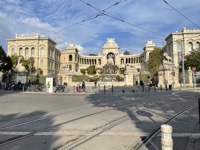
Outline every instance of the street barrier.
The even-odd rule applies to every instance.
[[[161,136],[162,134],[161,139],[162,150],[173,150],[173,146],[172,133],[172,126],[165,124],[163,125],[161,125],[161,133],[162,131]]]

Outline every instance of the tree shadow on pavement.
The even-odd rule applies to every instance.
[[[132,120],[133,126],[140,130],[141,132],[146,133],[150,133],[156,129],[167,120],[171,118],[174,114],[175,114],[179,111],[178,107],[181,110],[179,103],[185,103],[185,108],[193,104],[191,103],[195,103],[195,99],[189,99],[183,96],[193,95],[192,92],[185,92],[181,96],[182,92],[179,96],[173,94],[173,91],[169,92],[155,92],[128,93],[124,93],[121,91],[117,92],[119,93],[108,93],[96,95],[95,94],[87,96],[87,101],[88,101],[94,105],[94,107],[108,107],[112,108],[117,111],[123,112],[129,116],[130,120]],[[174,105],[171,108],[169,104]],[[141,136],[141,140],[145,137]],[[199,95],[196,92],[195,96]],[[101,93],[105,93],[102,90]],[[159,148],[157,147],[159,150],[160,146],[159,144]]]

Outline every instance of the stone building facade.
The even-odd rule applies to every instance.
[[[60,62],[61,52],[54,46],[56,46],[56,42],[49,38],[42,38],[37,34],[33,36],[21,36],[17,34],[15,39],[8,39],[8,55],[11,56],[13,55],[22,56],[26,59],[33,57],[35,62],[34,61],[34,66],[37,70],[41,70],[40,74],[45,75],[54,75],[58,74],[60,66]]]
[[[177,67],[179,67],[181,61],[183,56],[187,55],[193,50],[199,50],[200,46],[200,29],[188,29],[184,26],[181,32],[176,31],[171,33],[165,38],[166,44],[163,49],[172,59],[173,64]]]
[[[106,42],[102,48],[102,52],[95,56],[83,55],[79,54],[79,52],[75,45],[76,44],[69,44],[65,51],[61,51],[56,48],[56,42],[49,38],[42,38],[37,34],[33,36],[21,36],[17,34],[15,39],[8,39],[8,55],[11,56],[13,55],[22,56],[26,59],[33,57],[35,61],[34,66],[37,69],[41,70],[41,75],[46,75],[44,76],[52,75],[60,80],[61,83],[66,82],[68,83],[72,81],[68,76],[75,74],[81,74],[80,71],[81,69],[85,69],[91,65],[95,65],[96,68],[103,68],[106,64],[111,63],[119,68],[123,68],[126,66],[131,66],[128,71],[133,70],[132,72],[136,72],[136,70],[147,71],[148,65],[149,54],[156,46],[152,41],[148,41],[144,47],[144,52],[140,54],[125,55],[119,52],[120,47],[116,43],[114,38],[108,38]],[[125,80],[129,81],[128,79]]]

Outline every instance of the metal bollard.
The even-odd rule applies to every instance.
[[[160,85],[160,91],[162,91],[162,85]]]
[[[113,92],[113,84],[112,86],[112,94]]]
[[[199,115],[199,127],[200,125],[200,98],[198,98],[198,103]]]
[[[161,139],[162,150],[173,150],[173,146],[172,133],[172,126],[165,124],[163,125],[161,125],[161,133],[162,131],[161,136],[162,134]]]
[[[104,87],[104,94],[106,92],[105,89],[105,84]]]

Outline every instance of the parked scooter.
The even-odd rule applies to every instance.
[[[55,93],[58,92],[64,92],[65,88],[65,85],[58,85],[56,88]]]

